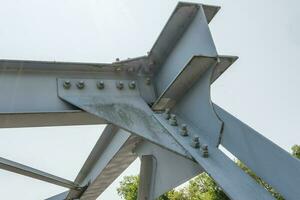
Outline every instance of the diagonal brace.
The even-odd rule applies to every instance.
[[[73,182],[63,178],[44,172],[16,162],[3,158],[0,157],[0,168],[8,171],[12,172],[29,177],[43,181],[57,185],[68,188],[76,190],[81,190],[82,188],[77,184]]]

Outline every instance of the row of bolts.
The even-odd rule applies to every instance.
[[[104,89],[105,86],[104,81],[97,81],[96,85],[99,90]],[[85,82],[83,81],[79,81],[76,83],[76,87],[79,89],[84,89],[85,85]],[[119,88],[117,89],[122,90],[124,88],[124,84],[123,81],[116,81],[116,88]],[[63,86],[65,89],[69,89],[71,86],[71,82],[69,80],[65,80],[63,84]],[[136,87],[136,82],[134,81],[130,81],[128,84],[129,89],[135,89]],[[150,78],[147,78],[146,80],[146,84],[149,85],[150,85]]]
[[[200,148],[201,152],[203,157],[207,158],[209,156],[208,151],[208,147],[206,144],[202,144],[202,146],[199,141],[199,137],[196,135],[195,134],[192,138],[191,145],[193,148]],[[164,113],[163,115],[165,119],[169,121],[170,125],[174,126],[178,126],[177,119],[175,114],[171,114],[169,108],[166,108]],[[186,124],[182,124],[180,127],[180,135],[184,137],[186,137],[189,135],[188,131],[187,126]]]
[[[208,147],[206,144],[200,145],[199,138],[199,137],[195,135],[192,137],[191,146],[194,148],[200,148],[202,152],[202,156],[204,157],[208,157]],[[179,125],[178,124],[177,122],[176,115],[175,114],[171,114],[169,108],[166,108],[164,114],[164,118],[167,120],[169,120],[170,125],[175,126]],[[180,134],[184,137],[189,136],[187,126],[186,124],[182,124],[180,130]],[[76,85],[78,89],[82,89],[86,86],[85,85],[84,81],[78,81],[76,84]],[[116,88],[119,88],[117,89],[122,90],[124,87],[124,83],[121,81],[117,81],[116,84]],[[64,81],[63,86],[65,89],[69,89],[71,87],[71,83],[69,80],[65,80],[67,81]],[[136,88],[136,84],[135,81],[131,81],[128,83],[128,87],[131,89],[135,89]],[[98,89],[104,89],[105,85],[104,86],[104,81],[98,81],[97,84],[96,83]]]

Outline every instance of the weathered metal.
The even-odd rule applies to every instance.
[[[0,60],[2,76],[0,80],[0,92],[5,95],[0,98],[0,127],[49,126],[109,123],[73,183],[69,181],[1,158],[0,166],[4,169],[70,188],[70,190],[49,198],[53,200],[74,199],[95,200],[137,157],[141,158],[141,178],[139,192],[139,200],[152,200],[168,190],[177,186],[201,172],[205,171],[212,177],[231,199],[256,200],[274,199],[270,194],[242,170],[224,153],[219,149],[219,145],[223,146],[287,199],[299,200],[300,192],[297,187],[300,183],[300,162],[293,158],[289,154],[261,135],[232,116],[212,102],[210,96],[210,85],[238,58],[234,56],[221,56],[217,53],[208,24],[220,7],[189,3],[179,3],[148,55],[122,61],[118,59],[112,64],[83,63],[73,63]]]

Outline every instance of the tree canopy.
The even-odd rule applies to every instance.
[[[201,173],[201,174],[190,180],[186,186],[180,189],[174,189],[160,196],[157,200],[230,200],[223,191],[210,176],[206,173]],[[117,189],[118,194],[125,200],[137,200],[139,180],[139,176],[125,176],[123,180],[120,182],[120,186]],[[278,200],[284,200],[284,198],[269,185],[265,182],[240,161],[236,160],[236,164],[256,181],[265,188]],[[300,145],[294,145],[292,148],[292,155],[300,160]]]

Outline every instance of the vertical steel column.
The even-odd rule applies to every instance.
[[[140,178],[138,192],[138,200],[154,200],[154,192],[155,177],[157,161],[153,155],[143,155],[141,158]]]

